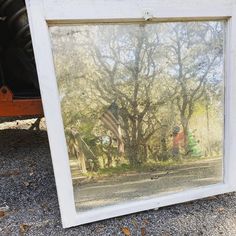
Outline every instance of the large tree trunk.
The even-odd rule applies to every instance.
[[[181,120],[183,130],[184,136],[184,145],[185,155],[187,155],[189,151],[188,146],[188,137],[189,125],[189,121],[184,117],[185,118]]]
[[[131,166],[134,167],[138,166],[139,164],[138,158],[139,154],[139,149],[138,145],[134,145],[134,144],[126,148],[126,155],[128,159]]]
[[[164,135],[161,139],[161,158],[160,156],[161,161],[166,161],[168,158],[168,154],[167,147],[166,138]]]

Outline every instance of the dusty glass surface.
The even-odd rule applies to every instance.
[[[149,198],[202,186],[223,182],[224,100],[224,31],[225,21],[208,21],[206,22],[188,22],[141,24],[111,24],[51,26],[50,31],[62,112],[72,175],[76,208],[79,212],[101,207]]]

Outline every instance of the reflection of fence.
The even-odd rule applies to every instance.
[[[82,173],[87,173],[87,168],[86,157],[84,156],[92,156],[92,160],[96,158],[93,152],[92,151],[80,135],[77,131],[69,129],[66,129],[65,131],[67,142],[70,159],[75,159],[72,157],[76,157],[75,158],[78,162],[79,167]]]

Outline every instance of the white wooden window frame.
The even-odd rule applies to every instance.
[[[51,152],[63,227],[69,227],[118,216],[169,205],[233,191],[236,189],[236,74],[236,0],[127,0],[26,0],[36,62],[43,104],[46,119]],[[102,209],[97,209],[84,213],[76,213],[73,191],[72,180],[70,171],[68,154],[61,113],[60,103],[53,61],[51,42],[49,35],[49,26],[56,24],[70,24],[94,22],[141,22],[145,20],[146,15],[151,16],[153,21],[175,21],[210,20],[223,19],[227,20],[227,26],[225,50],[225,116],[224,163],[224,182],[217,184],[193,189],[153,199],[136,201],[119,205],[106,207]]]

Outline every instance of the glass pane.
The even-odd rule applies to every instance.
[[[223,181],[224,107],[224,53],[225,21],[220,21],[186,22],[141,24],[84,24],[61,26],[51,26],[50,31],[62,112],[72,175],[76,209],[79,212],[106,206],[137,200],[146,199],[203,186],[219,183]]]

